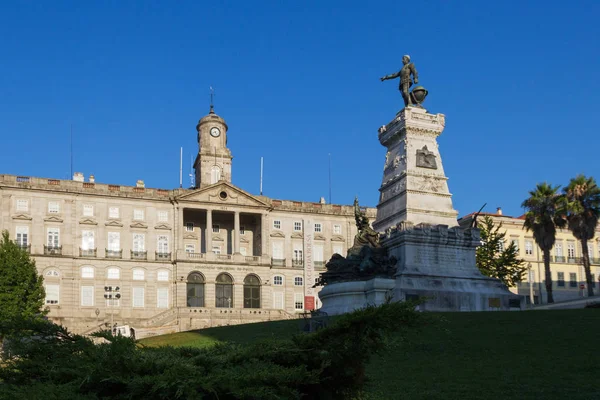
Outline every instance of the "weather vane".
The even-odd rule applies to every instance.
[[[214,103],[213,105],[214,90],[212,86],[209,87],[210,91],[210,110],[213,114],[214,112]]]

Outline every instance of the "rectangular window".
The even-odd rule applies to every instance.
[[[81,286],[81,306],[94,306],[94,286]]]
[[[133,287],[132,290],[132,306],[135,307],[144,307],[145,292],[145,288],[141,287]]]
[[[94,216],[94,206],[89,204],[84,204],[83,207],[83,216]]]
[[[212,246],[212,252],[215,254],[221,254],[221,247],[219,246]]]
[[[320,223],[315,223],[314,226],[314,231],[315,233],[319,233],[322,232],[322,224]]]
[[[273,280],[273,284],[276,286],[282,286],[283,284],[283,277],[281,276],[274,276]]]
[[[294,223],[294,231],[302,231],[302,222],[297,221],[295,222]]]
[[[158,211],[157,214],[157,218],[158,222],[168,222],[168,211]]]
[[[185,247],[185,252],[188,253],[195,253],[195,245],[193,244],[186,244]]]
[[[29,228],[26,226],[17,226],[16,229],[16,241],[19,246],[24,247],[28,246],[29,242],[28,234]]]
[[[568,257],[570,258],[574,258],[575,256],[575,245],[572,243],[568,243],[567,247]]]
[[[273,251],[272,256],[273,259],[281,260],[284,259],[283,254],[283,242],[278,240],[279,241],[273,241],[272,243],[272,247]]]
[[[186,231],[189,232],[193,232],[194,230],[194,223],[192,222],[188,222],[184,225],[186,225]]]
[[[141,252],[145,251],[145,236],[144,234],[134,233],[133,236],[133,251],[136,252]]]
[[[144,220],[144,210],[142,209],[134,209],[133,215],[133,219],[135,220],[142,221]]]
[[[106,299],[106,306],[109,307],[119,307],[120,305],[120,299],[117,299],[113,297],[113,298]],[[114,293],[113,295],[110,296],[114,296]]]
[[[168,288],[158,288],[157,291],[157,308],[168,308]]]
[[[555,246],[555,255],[558,257],[562,257],[563,255],[563,251],[562,244],[560,243],[556,243]]]
[[[220,225],[217,224],[213,224],[212,228],[212,232],[215,233],[220,233]]]
[[[322,262],[324,261],[323,246],[324,245],[314,245],[313,248],[313,253],[314,261],[317,262]]]
[[[157,281],[168,281],[169,277],[169,271],[165,270],[161,270],[157,272]]]
[[[528,272],[528,276],[529,282],[535,282],[535,271],[533,270],[529,270]]]
[[[281,221],[279,220],[274,220],[273,223],[273,228],[276,229],[281,229]]]
[[[47,228],[47,246],[50,247],[59,247],[59,228],[53,227],[49,228]]]
[[[303,278],[301,277],[295,277],[294,280],[294,285],[297,286],[303,286]]]
[[[341,225],[337,224],[336,224],[334,225],[333,226],[333,233],[335,234],[339,234],[337,235],[341,234]]]
[[[121,250],[120,239],[120,233],[118,232],[108,232],[108,244],[107,249],[110,251],[119,251]]]
[[[118,207],[109,207],[109,218],[117,219],[120,218],[120,214],[119,209]]]
[[[274,292],[273,295],[273,308],[276,309],[282,309],[284,308],[284,304],[283,297],[284,297],[282,292]]]
[[[59,285],[57,284],[48,284],[44,285],[46,297],[45,298],[45,304],[50,305],[54,305],[59,304]]]
[[[525,242],[525,254],[528,255],[533,255],[533,242],[529,240],[528,240],[526,241]]]
[[[55,201],[51,201],[49,202],[48,203],[48,213],[51,214],[57,214],[60,212],[59,207],[59,203]]]
[[[578,286],[577,277],[576,273],[571,273],[569,274],[570,280],[570,287],[575,288]]]
[[[169,240],[168,236],[164,235],[159,235],[157,239],[157,245],[158,253],[164,254],[169,253]]]
[[[518,255],[520,249],[519,244],[519,240],[517,239],[512,239],[512,241],[511,241],[514,246],[514,247],[517,252]]]
[[[302,262],[303,260],[303,250],[299,249],[294,249],[293,254],[293,260],[297,262]]]
[[[107,274],[107,279],[120,279],[120,270],[117,268],[109,268]]]
[[[295,293],[295,310],[303,310],[304,308],[304,297],[303,293]]]
[[[564,273],[562,272],[558,272],[557,274],[557,278],[558,284],[557,282],[558,287],[563,287],[565,286]]]
[[[28,200],[21,199],[17,199],[16,202],[16,210],[18,211],[22,211],[27,212],[29,209],[28,204]]]
[[[332,248],[333,254],[336,254],[343,255],[343,245],[341,244],[333,244]]]
[[[240,227],[240,235],[245,235],[245,227],[246,226],[242,225]]]
[[[95,232],[93,231],[85,230],[83,231],[82,232],[82,241],[81,246],[82,250],[91,250],[95,249]]]

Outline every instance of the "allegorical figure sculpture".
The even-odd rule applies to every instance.
[[[379,240],[380,234],[373,230],[369,224],[369,220],[365,212],[361,210],[357,199],[354,200],[354,209],[356,224],[358,232],[355,236],[353,246],[348,250],[347,257],[338,254],[334,254],[331,259],[326,265],[327,271],[320,275],[319,285],[344,281],[369,279],[375,277],[391,277],[395,272],[395,266],[396,260],[392,257],[388,257],[387,250],[380,245]]]
[[[419,105],[425,98],[427,92],[423,87],[419,86],[415,87],[412,93],[410,91],[410,87],[414,84],[418,84],[418,74],[414,64],[410,60],[410,55],[404,55],[402,59],[403,65],[401,69],[396,73],[379,78],[383,81],[400,77],[399,89],[402,95],[405,106],[413,105],[413,101]]]

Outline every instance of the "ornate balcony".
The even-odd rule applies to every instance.
[[[286,259],[278,259],[272,258],[271,261],[271,265],[275,267],[285,267],[286,263]]]
[[[168,253],[162,252],[155,252],[155,258],[156,260],[165,261],[170,261],[171,259],[171,254],[169,251]]]
[[[314,265],[315,268],[320,269],[324,269],[325,267],[325,262],[323,261],[314,261],[313,265]]]
[[[566,260],[565,256],[554,256],[554,262],[561,263],[565,263],[566,261]]]
[[[107,258],[118,259],[122,259],[122,249],[118,250],[111,250],[105,249],[105,257]]]
[[[55,256],[62,255],[62,246],[50,246],[44,245],[44,255],[50,255]]]
[[[600,264],[600,258],[591,258],[590,260],[591,264],[596,264],[596,265]]]
[[[580,257],[568,257],[567,259],[567,263],[574,264],[581,264],[582,262],[582,258]]]
[[[97,257],[97,250],[96,248],[92,249],[85,249],[79,248],[79,253],[80,257]]]
[[[17,246],[22,250],[29,254],[31,254],[31,245],[29,244],[23,244],[17,243]]]
[[[146,260],[147,260],[147,251],[132,251],[134,250],[130,251],[130,255],[131,259]]]

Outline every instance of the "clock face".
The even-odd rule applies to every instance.
[[[220,133],[220,132],[219,128],[215,127],[214,127],[210,129],[210,135],[216,138],[217,137],[219,137]]]

